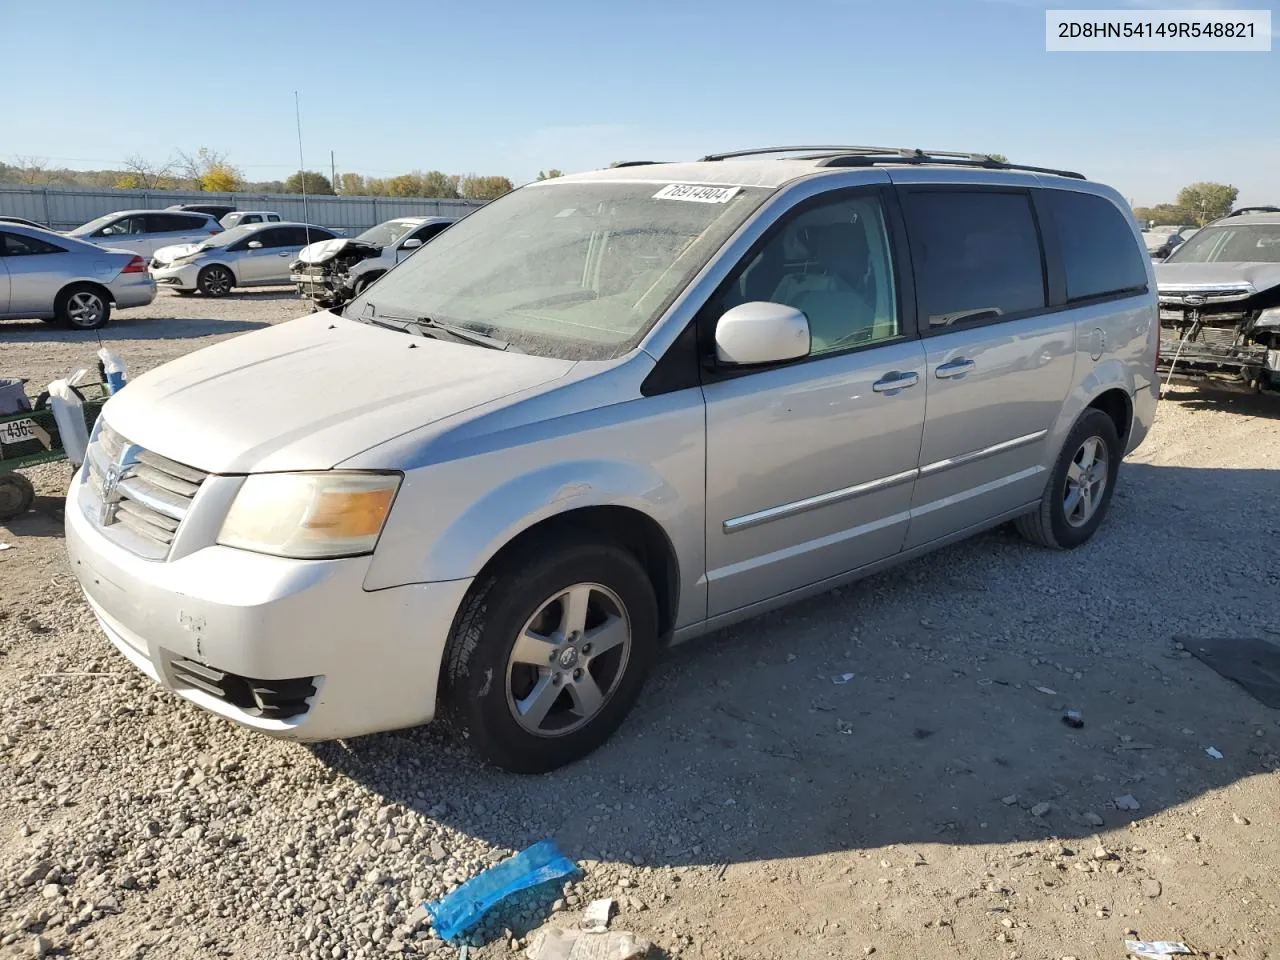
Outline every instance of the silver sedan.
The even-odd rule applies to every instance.
[[[198,291],[210,297],[226,296],[235,287],[289,283],[289,265],[307,243],[335,238],[335,231],[314,225],[299,223],[256,223],[229,229],[198,244],[180,244],[156,250],[151,262],[151,275],[158,284],[184,295]]]
[[[0,319],[24,318],[56,321],[77,330],[99,329],[109,321],[112,307],[123,308],[149,305],[156,297],[156,285],[147,272],[145,259],[132,252],[101,247],[49,231],[6,222],[0,224]]]

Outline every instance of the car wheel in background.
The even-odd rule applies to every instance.
[[[63,325],[80,330],[94,330],[105,326],[109,320],[111,308],[109,298],[101,288],[88,284],[77,284],[68,287],[60,292],[55,302],[56,320]]]
[[[215,264],[203,268],[198,275],[197,286],[202,294],[212,297],[228,296],[235,284],[235,278],[229,268]]]
[[[618,545],[582,536],[567,536],[520,550],[477,581],[460,610],[444,658],[444,703],[451,719],[475,752],[490,763],[518,773],[543,773],[583,757],[604,742],[619,726],[636,701],[658,648],[657,602],[651,582],[637,558]]]
[[[1035,511],[1015,520],[1015,527],[1023,537],[1041,546],[1066,549],[1081,545],[1091,538],[1106,514],[1114,491],[1122,454],[1121,445],[1114,421],[1105,412],[1090,408],[1077,422],[1068,435],[1047,484],[1041,501]]]
[[[0,475],[0,522],[6,522],[23,514],[29,509],[34,501],[35,493],[33,486],[27,478],[15,473]]]

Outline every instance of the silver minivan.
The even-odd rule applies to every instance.
[[[105,215],[68,232],[69,236],[100,246],[129,251],[147,258],[159,248],[168,245],[187,243],[198,243],[222,231],[223,227],[209,214],[190,211],[156,210],[126,210]]]
[[[1135,219],[1118,193],[1074,174],[1004,164],[972,155],[836,147],[784,159],[722,154],[692,163],[633,164],[530,184],[474,211],[346,305],[219,343],[144,374],[108,401],[69,494],[65,536],[73,568],[111,643],[141,671],[201,707],[268,734],[305,740],[347,737],[451,716],[480,756],[511,771],[546,771],[592,751],[623,722],[661,648],[853,580],[1009,520],[1037,545],[1071,549],[1092,537],[1108,511],[1122,458],[1144,440],[1156,411],[1158,331],[1154,277]]]

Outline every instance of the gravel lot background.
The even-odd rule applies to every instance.
[[[41,495],[37,510],[0,532],[0,686],[0,955],[130,958],[458,956],[434,937],[417,907],[505,855],[550,835],[586,870],[579,883],[535,893],[496,919],[472,957],[504,957],[543,921],[570,923],[591,895],[620,900],[614,927],[644,934],[671,957],[1110,958],[1122,957],[1126,929],[1150,939],[1184,939],[1204,956],[1280,958],[1280,729],[1276,715],[1178,649],[1178,638],[1280,635],[1280,403],[1274,398],[1211,398],[1181,391],[1162,404],[1153,435],[1124,468],[1110,516],[1092,543],[1068,554],[1036,550],[1001,530],[862,583],[671,652],[657,670],[637,711],[608,746],[579,765],[544,777],[516,778],[480,768],[439,730],[421,729],[310,747],[265,740],[205,714],[138,676],[100,635],[66,567],[60,535],[66,464],[30,471]],[[163,293],[150,308],[121,312],[103,334],[138,372],[214,341],[307,312],[288,292],[256,292],[213,302]],[[93,359],[96,340],[37,323],[0,322],[3,370],[41,384]],[[1064,707],[1082,710],[1086,726],[1073,731],[1059,721]]]

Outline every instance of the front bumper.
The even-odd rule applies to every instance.
[[[421,724],[433,719],[441,661],[454,616],[471,580],[406,585],[371,592],[362,588],[370,557],[322,561],[289,560],[211,545],[169,561],[145,560],[107,539],[81,506],[82,472],[77,472],[67,497],[66,540],[71,567],[107,637],[135,666],[161,685],[213,713],[272,736],[308,741],[335,739]]]
[[[193,290],[197,289],[199,265],[192,263],[177,265],[170,265],[159,267],[153,266],[149,268],[149,274],[156,284],[160,286],[188,290]]]

